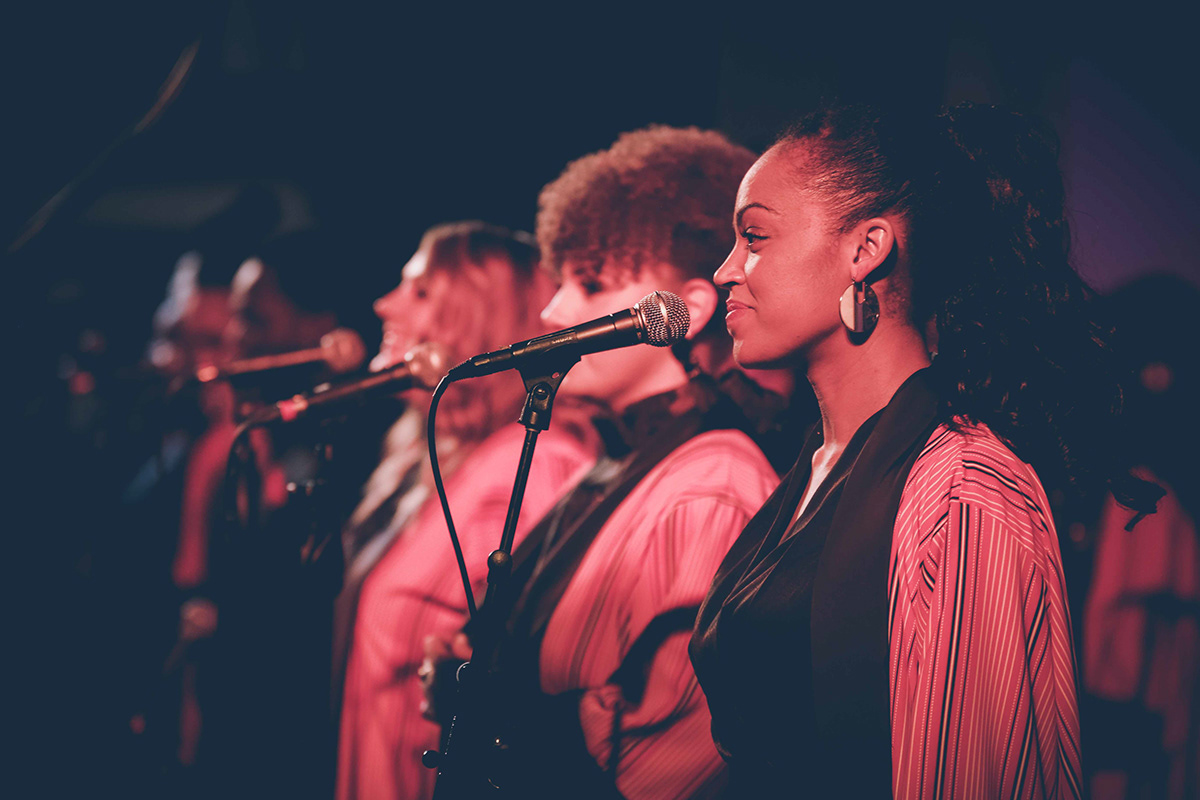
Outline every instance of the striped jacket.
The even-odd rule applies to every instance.
[[[1075,663],[1061,560],[1048,502],[1036,474],[982,425],[955,431],[941,425],[930,438],[907,479],[894,529],[889,582],[889,621],[893,788],[897,798],[1019,797],[1024,798],[1078,797],[1082,795]]]

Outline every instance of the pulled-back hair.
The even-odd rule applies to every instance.
[[[1021,115],[990,106],[965,104],[944,111],[935,121],[890,117],[867,107],[834,107],[810,115],[783,133],[778,146],[802,145],[803,157],[796,160],[803,188],[824,200],[843,232],[871,217],[888,213],[904,218],[909,235],[897,248],[913,282],[907,309],[919,329],[934,319],[937,333],[935,368],[946,419],[984,423],[1023,459],[1033,464],[1049,487],[1092,493],[1109,482],[1119,501],[1140,509],[1153,502],[1151,488],[1129,476],[1110,435],[1122,405],[1122,392],[1107,340],[1109,331],[1093,321],[1088,288],[1070,264],[1064,186],[1057,166],[1058,144],[1052,130]]]

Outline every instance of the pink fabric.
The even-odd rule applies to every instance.
[[[176,586],[182,589],[192,589],[202,584],[208,577],[208,560],[211,527],[221,509],[219,494],[224,482],[226,467],[236,428],[230,420],[211,425],[193,444],[186,463],[179,535],[176,554],[172,566],[172,577]],[[261,501],[265,509],[280,508],[287,500],[286,483],[282,469],[271,461],[271,443],[265,431],[257,428],[249,436],[262,482]]]
[[[1092,694],[1115,701],[1137,702],[1147,710],[1162,716],[1164,726],[1161,746],[1169,761],[1168,797],[1184,797],[1188,730],[1197,698],[1193,697],[1200,668],[1200,629],[1194,616],[1149,618],[1146,608],[1147,601],[1186,607],[1200,603],[1200,550],[1195,523],[1169,486],[1167,494],[1159,501],[1157,512],[1139,521],[1132,532],[1124,530],[1133,515],[1110,498],[1102,513],[1097,538],[1093,578],[1084,611],[1084,684]],[[1140,476],[1162,483],[1146,470]]]
[[[1007,797],[1038,798],[1082,796],[1075,664],[1060,554],[1046,496],[1033,469],[1019,460],[984,426],[954,432],[943,426],[931,437],[907,480],[894,530],[889,587],[893,772],[894,796],[906,798]]]
[[[185,589],[193,588],[203,583],[207,576],[209,535],[211,519],[218,512],[217,497],[222,481],[235,429],[233,423],[213,425],[194,442],[186,463],[178,544],[172,568],[172,577],[176,586]]]
[[[617,742],[616,786],[629,800],[692,797],[717,788],[724,765],[711,739],[709,710],[690,663],[687,648],[692,631],[684,629],[669,637],[653,656],[642,701],[634,703],[608,680],[640,635],[656,617],[679,608],[698,608],[726,551],[778,483],[778,478],[758,448],[743,433],[716,430],[694,437],[658,463],[613,513],[586,554],[548,624],[540,655],[541,688],[551,695],[583,688],[579,716],[589,751],[602,768],[613,770],[613,742]]]
[[[423,657],[425,636],[452,637],[466,622],[467,609],[460,577],[439,501],[432,492],[412,523],[403,531],[363,583],[345,682],[339,746],[337,797],[341,800],[409,799],[431,797],[436,773],[420,765],[421,752],[438,747],[438,727],[420,716],[422,694],[417,672]],[[501,429],[481,444],[446,482],[446,490],[478,603],[486,585],[486,559],[499,543],[524,434],[524,427],[514,424]],[[595,454],[576,438],[552,428],[539,437],[520,517],[517,542],[592,465]]]

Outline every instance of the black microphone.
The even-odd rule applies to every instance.
[[[195,379],[202,382],[308,364],[323,363],[332,371],[337,374],[353,371],[361,365],[366,355],[366,348],[360,336],[352,329],[338,328],[322,336],[319,347],[278,354],[238,360],[221,365],[207,365],[196,371]]]
[[[391,394],[415,387],[433,389],[445,373],[446,356],[441,344],[427,343],[416,346],[407,353],[400,364],[365,377],[338,385],[323,384],[309,393],[300,394],[257,410],[248,417],[247,424],[252,426],[268,424],[276,421],[289,422],[315,408],[324,408],[371,394]]]
[[[523,363],[538,359],[560,358],[564,367],[572,364],[582,355],[644,343],[659,347],[669,346],[684,338],[690,325],[690,315],[684,301],[672,292],[656,291],[650,293],[631,308],[559,331],[514,344],[502,349],[475,356],[449,370],[448,378],[454,380],[484,376],[508,369],[519,368]]]

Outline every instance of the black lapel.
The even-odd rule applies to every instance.
[[[811,634],[816,723],[829,770],[843,796],[868,797],[891,795],[891,759],[888,624],[888,573],[893,529],[904,485],[915,461],[937,425],[939,404],[925,369],[913,374],[892,397],[848,476],[829,531],[813,587]]]

